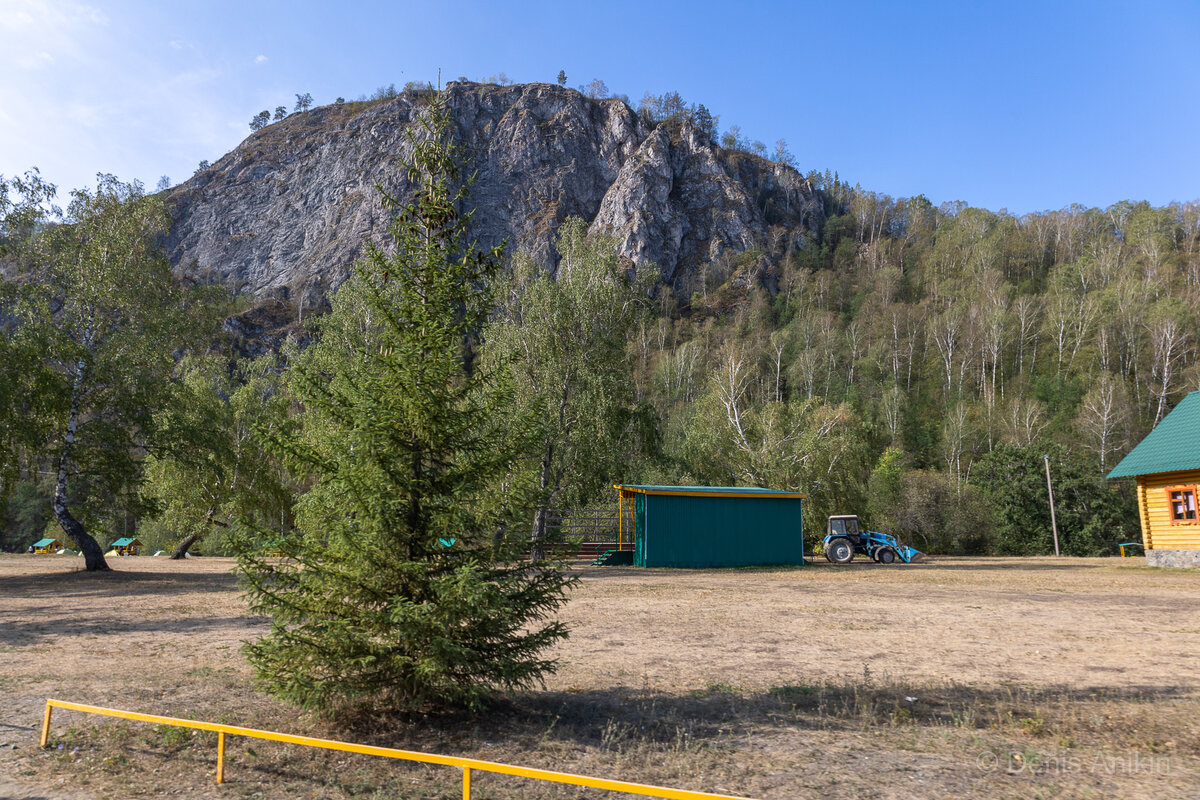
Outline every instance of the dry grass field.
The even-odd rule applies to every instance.
[[[264,629],[243,607],[228,559],[112,559],[116,575],[89,576],[67,557],[0,556],[0,797],[23,798],[443,798],[461,797],[457,770],[231,738],[225,785],[212,785],[216,736],[56,711],[51,750],[36,747],[46,697],[759,798],[1200,798],[1200,571],[1148,569],[1140,559],[935,559],[915,565],[817,565],[802,569],[669,571],[585,567],[564,615],[574,633],[558,652],[562,667],[544,689],[505,697],[488,715],[380,719],[347,728],[308,718],[258,693],[240,653],[239,643]],[[606,798],[613,794],[476,773],[473,787],[476,798]]]

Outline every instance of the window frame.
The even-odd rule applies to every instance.
[[[1171,525],[1195,525],[1200,524],[1200,507],[1197,502],[1200,494],[1196,484],[1182,484],[1165,487],[1169,515]],[[1192,497],[1192,518],[1176,518],[1175,505],[1176,501],[1172,495],[1177,492],[1181,493],[1183,496],[1179,502],[1183,502],[1185,516],[1187,512],[1186,493],[1190,492]]]

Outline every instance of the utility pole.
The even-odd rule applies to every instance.
[[[1044,459],[1051,514],[1054,548],[1056,557],[1060,556],[1060,552],[1055,512],[1055,508],[1053,492],[1051,483],[1049,457],[1048,454],[1044,454]]]

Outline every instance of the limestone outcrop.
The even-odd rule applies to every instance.
[[[822,221],[822,205],[802,176],[791,167],[714,145],[685,120],[651,127],[620,99],[592,100],[573,90],[546,84],[505,86],[452,82],[446,89],[457,130],[475,176],[471,233],[482,247],[507,240],[509,251],[524,250],[551,272],[558,262],[553,243],[558,225],[568,216],[580,216],[596,231],[615,234],[623,256],[635,267],[655,262],[664,281],[680,288],[706,263],[755,248],[771,255],[802,244],[805,233]],[[329,105],[292,115],[255,133],[213,165],[171,191],[168,200],[176,220],[165,246],[176,270],[259,297],[284,297],[311,307],[342,281],[366,240],[385,246],[388,217],[378,186],[402,200],[410,190],[404,168],[415,120],[429,100],[426,94],[408,91],[390,100]]]

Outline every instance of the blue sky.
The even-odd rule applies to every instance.
[[[35,165],[63,191],[90,183],[100,170],[153,185],[161,174],[181,183],[202,159],[214,161],[249,135],[248,121],[258,110],[294,106],[296,93],[311,92],[317,104],[369,94],[384,84],[465,76],[476,79],[502,72],[515,81],[553,81],[561,68],[573,87],[598,78],[636,103],[645,92],[677,91],[719,115],[720,129],[739,124],[744,136],[769,145],[783,137],[802,171],[830,168],[854,184],[899,197],[923,193],[936,203],[955,200],[1019,214],[1077,204],[1102,207],[1126,199],[1162,204],[1200,199],[1200,2],[800,2],[461,2],[169,2],[0,0],[0,173],[11,176]]]

